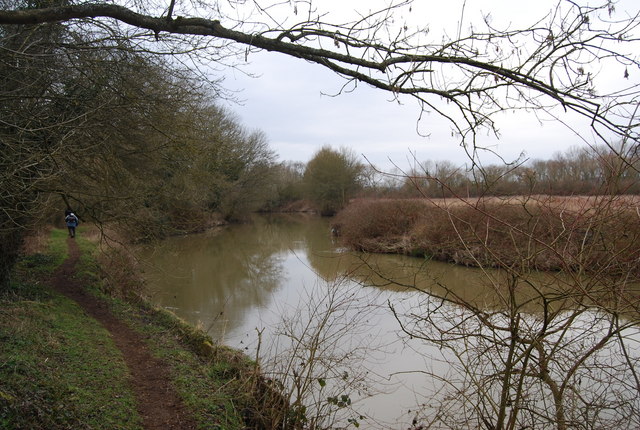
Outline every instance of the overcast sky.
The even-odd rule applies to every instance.
[[[308,161],[321,146],[348,147],[380,168],[387,170],[396,165],[405,169],[412,165],[414,153],[418,161],[433,160],[447,160],[463,165],[468,159],[457,138],[451,136],[451,125],[434,114],[423,116],[417,132],[417,123],[420,112],[418,105],[408,97],[403,105],[392,99],[390,94],[362,85],[351,92],[332,97],[342,86],[345,80],[320,66],[280,54],[270,53],[250,54],[244,70],[257,76],[253,78],[232,70],[227,70],[225,88],[241,91],[238,95],[244,102],[240,105],[229,105],[247,128],[262,130],[281,160]],[[583,143],[572,131],[557,123],[549,122],[542,124],[532,115],[510,114],[499,120],[500,141],[486,136],[481,143],[490,147],[508,160],[517,158],[523,151],[529,158],[549,158],[555,153]],[[514,26],[549,11],[553,0],[530,1],[474,0],[469,2],[484,12],[491,11],[498,21]],[[430,0],[418,0],[409,19],[415,20],[428,19],[430,23],[436,22],[450,33],[455,32],[458,25],[463,0],[434,1]],[[337,18],[358,7],[368,7],[380,2],[357,0],[334,2],[326,0],[317,3],[328,7]],[[477,21],[478,11],[466,5],[464,25],[468,26],[472,20]],[[441,30],[432,24],[432,33]],[[632,2],[634,9],[640,6]]]

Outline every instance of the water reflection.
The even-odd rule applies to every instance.
[[[427,291],[444,282],[466,297],[478,297],[488,293],[483,284],[484,274],[480,271],[394,255],[368,255],[346,252],[331,240],[328,220],[318,218],[273,216],[256,218],[252,224],[231,226],[219,232],[171,238],[140,254],[152,264],[147,272],[151,293],[156,303],[173,311],[188,322],[203,327],[213,338],[252,354],[257,341],[256,329],[275,326],[284,314],[304,307],[309,300],[309,293],[320,286],[319,277],[329,281],[346,276],[351,281],[342,287],[354,289],[353,296],[362,312],[366,312],[366,331],[352,341],[386,346],[386,357],[376,357],[376,363],[369,363],[372,372],[379,374],[385,382],[378,387],[383,391],[396,392],[391,396],[380,396],[368,399],[365,408],[382,421],[397,423],[400,413],[414,402],[416,394],[425,384],[424,377],[390,375],[411,370],[440,367],[446,367],[446,363],[433,360],[439,353],[434,352],[425,364],[424,344],[420,354],[413,353],[410,345],[399,343],[399,325],[387,307],[387,301],[416,303],[414,290],[403,285],[416,285]],[[393,283],[377,274],[394,279]],[[273,342],[273,338],[266,338],[265,343]]]
[[[406,292],[410,285],[426,290],[436,288],[441,283],[455,289],[462,297],[473,299],[490,294],[492,290],[486,287],[486,275],[478,270],[431,262],[414,258],[392,255],[366,255],[344,252],[330,239],[328,221],[320,218],[271,216],[257,217],[252,224],[230,226],[220,232],[169,238],[151,249],[142,250],[141,256],[151,263],[146,275],[150,286],[150,293],[158,304],[172,310],[190,323],[203,325],[215,337],[233,335],[252,319],[251,315],[274,307],[274,299],[282,305],[284,296],[299,296],[295,292],[306,286],[314,285],[316,275],[328,280],[347,274],[362,285],[373,286],[395,292]],[[383,278],[377,273],[384,273],[387,278]]]
[[[168,239],[152,249],[144,249],[140,255],[152,264],[147,273],[151,293],[157,303],[172,310],[190,323],[203,325],[211,330],[214,337],[218,337],[226,330],[234,330],[241,326],[247,314],[253,310],[269,308],[274,294],[286,280],[285,262],[291,252],[304,245],[304,223],[288,224],[288,229],[280,222],[273,223],[266,219],[257,218],[256,223],[230,227],[218,234],[208,233]]]
[[[371,372],[380,375],[384,381],[380,389],[394,394],[369,398],[360,410],[395,428],[407,428],[413,414],[407,410],[420,399],[430,399],[429,393],[437,392],[439,388],[427,374],[447,375],[450,357],[436,346],[405,337],[400,343],[400,326],[386,305],[389,300],[408,315],[417,315],[418,324],[440,303],[430,303],[428,294],[415,294],[416,290],[442,294],[445,290],[465,301],[477,304],[481,307],[498,309],[503,298],[493,285],[504,285],[508,279],[506,272],[468,268],[395,255],[369,255],[346,252],[330,239],[328,221],[318,218],[273,216],[256,218],[252,224],[231,226],[219,232],[172,238],[140,254],[152,263],[147,274],[151,291],[156,303],[170,309],[190,323],[202,326],[213,338],[252,354],[257,343],[257,329],[276,327],[283,315],[303,309],[310,303],[309,294],[327,287],[317,280],[348,279],[340,285],[354,302],[359,315],[350,317],[364,324],[364,331],[354,334],[353,343],[368,344],[375,341],[385,346],[387,355],[369,364]],[[534,282],[540,291],[561,289],[562,277],[533,273],[521,282]],[[444,314],[452,317],[451,326],[458,327],[459,310],[447,304]],[[275,332],[265,332],[264,344],[277,344]],[[539,309],[535,301],[521,310],[534,313]],[[443,327],[447,321],[435,316],[432,327]],[[423,372],[410,374],[404,373],[411,370]],[[428,328],[420,328],[424,334]]]

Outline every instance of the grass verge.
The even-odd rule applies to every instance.
[[[134,398],[127,385],[127,370],[122,357],[106,331],[99,323],[85,315],[76,303],[52,291],[44,281],[66,257],[65,231],[53,230],[46,253],[26,256],[19,262],[11,289],[0,294],[0,342],[3,346],[0,352],[0,429],[139,429],[141,421],[136,411]]]
[[[0,355],[0,429],[43,428],[138,429],[141,422],[135,408],[135,400],[126,383],[127,370],[121,355],[102,326],[82,312],[76,304],[51,290],[44,281],[66,257],[65,231],[52,230],[48,250],[44,253],[25,256],[19,264],[12,289],[0,295],[0,341],[3,345]],[[126,301],[112,297],[105,293],[95,245],[82,237],[82,229],[76,239],[83,254],[75,270],[89,291],[108,304],[115,315],[143,336],[153,354],[169,364],[172,384],[202,429],[235,429],[264,427],[259,423],[265,407],[264,390],[257,394],[257,387],[264,386],[256,371],[256,366],[242,353],[223,346],[214,345],[206,334],[190,326],[170,313],[141,300]]]

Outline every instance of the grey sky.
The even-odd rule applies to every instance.
[[[272,147],[282,160],[307,161],[322,145],[347,146],[383,169],[389,169],[395,164],[403,168],[410,167],[414,153],[418,161],[433,160],[449,160],[462,165],[468,160],[457,138],[451,136],[451,125],[435,114],[423,116],[419,126],[422,137],[416,130],[420,110],[415,102],[407,98],[402,105],[392,100],[390,94],[362,85],[350,92],[333,97],[342,87],[344,80],[322,67],[280,54],[259,53],[249,55],[245,70],[258,76],[254,79],[235,71],[228,71],[225,87],[241,91],[238,96],[244,100],[243,104],[229,106],[247,127],[264,131]],[[558,123],[547,121],[542,123],[532,114],[507,114],[498,122],[500,141],[484,135],[479,141],[510,161],[524,151],[529,158],[549,158],[555,153],[583,143],[572,131]],[[538,15],[554,2],[507,2],[499,0],[469,2],[486,9],[499,8],[505,22],[513,24],[537,12],[520,6],[534,3],[538,4]],[[445,17],[436,21],[442,25],[456,28],[463,0],[452,0],[446,3],[423,0],[416,3],[422,6],[432,5],[431,16]],[[347,3],[351,9],[367,2],[352,1]],[[464,14],[473,20],[473,10],[468,7]],[[414,9],[413,19],[426,12]],[[582,132],[589,128],[583,124],[575,124]],[[487,156],[486,161],[493,160]]]

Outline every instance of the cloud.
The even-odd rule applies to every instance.
[[[383,169],[392,167],[389,158],[400,165],[415,154],[418,160],[449,160],[462,165],[469,160],[457,137],[451,135],[451,125],[436,113],[424,114],[418,126],[420,111],[417,103],[406,97],[401,105],[389,94],[362,84],[344,87],[345,80],[320,66],[280,54],[262,52],[249,55],[245,69],[258,77],[251,78],[232,70],[227,74],[225,84],[228,88],[241,90],[240,97],[246,101],[241,105],[230,105],[246,126],[263,130],[281,160],[308,161],[322,145],[349,147]],[[520,112],[502,115],[498,118],[499,140],[490,135],[480,134],[477,144],[495,151],[509,161],[518,158],[523,152],[532,158],[549,158],[556,152],[583,143],[574,132],[556,121],[541,121],[531,113]],[[448,16],[447,20],[432,20],[442,25],[457,28],[462,1],[439,2],[440,11],[434,6],[430,16]],[[504,8],[494,8],[493,15],[499,10],[512,23],[532,15],[533,11],[521,9],[514,10],[512,2],[506,2]],[[559,111],[559,115],[582,130],[588,130],[588,124],[576,122],[576,118]],[[549,10],[551,3],[535,6],[538,15]],[[418,9],[415,16],[423,16],[427,11]],[[483,159],[490,161],[499,159],[488,155]],[[357,7],[353,2],[348,2],[351,10]],[[465,22],[472,20],[465,15]],[[464,13],[471,15],[470,9]]]
[[[321,146],[328,145],[335,147],[346,146],[365,156],[373,163],[385,169],[393,165],[389,160],[406,165],[406,160],[415,154],[420,160],[449,160],[461,165],[468,161],[466,154],[459,144],[459,139],[451,134],[451,125],[434,113],[424,115],[418,125],[420,113],[418,105],[408,98],[402,105],[392,100],[387,93],[362,85],[349,92],[332,97],[324,94],[337,94],[345,81],[317,65],[309,64],[300,60],[266,53],[252,55],[249,68],[261,76],[254,78],[243,76],[227,77],[226,86],[242,90],[240,97],[246,99],[242,105],[230,105],[246,126],[263,130],[281,160],[308,161]],[[480,145],[497,151],[508,159],[515,159],[524,151],[535,158],[549,158],[554,152],[579,143],[579,139],[559,124],[542,124],[532,115],[506,114],[498,124],[501,132],[501,139],[497,140],[488,135],[479,136]]]

